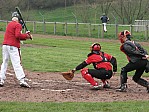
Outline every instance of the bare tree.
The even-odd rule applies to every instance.
[[[101,5],[101,9],[102,13],[105,13],[107,15],[109,11],[111,5],[111,1],[113,0],[106,0],[102,1],[100,5]]]
[[[75,6],[75,10],[78,17],[79,16],[81,18],[82,22],[87,23],[85,22],[90,22],[90,10],[89,12],[90,6],[87,0],[79,0],[80,4]]]
[[[122,21],[123,24],[125,24],[125,22],[129,24],[131,24],[135,21],[133,20],[139,19],[143,19],[146,14],[148,13],[149,5],[149,1],[147,0],[137,0],[139,1],[133,0],[117,0],[119,1],[115,2],[116,3],[111,5],[113,6],[111,6],[117,15]]]

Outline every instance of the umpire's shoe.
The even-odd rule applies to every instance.
[[[21,87],[30,88],[29,84],[25,81],[25,78],[22,78],[20,81],[20,85]]]
[[[116,89],[117,92],[126,92],[127,90],[127,83],[126,85],[125,83],[121,85],[120,88]]]

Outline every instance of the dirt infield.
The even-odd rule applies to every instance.
[[[4,87],[0,87],[0,101],[11,101],[32,102],[81,102],[109,102],[118,101],[139,100],[149,100],[149,96],[145,88],[143,88],[135,83],[131,80],[131,77],[129,77],[128,82],[128,91],[123,93],[119,92],[116,92],[115,88],[119,87],[119,77],[117,76],[111,77],[113,78],[109,81],[111,85],[111,88],[109,89],[96,90],[92,90],[90,84],[83,79],[81,75],[82,74],[76,74],[73,80],[71,81],[66,81],[62,76],[60,73],[41,73],[24,71],[29,79],[29,83],[31,86],[31,88],[24,88],[20,87],[14,75],[13,70],[9,70],[9,72],[7,75],[7,79],[5,83]],[[100,83],[102,81],[98,80],[96,80]]]
[[[67,81],[63,78],[61,74],[57,72],[55,73],[47,72],[49,73],[37,72],[30,72],[25,70],[25,75],[26,73],[28,80],[29,78],[29,83],[31,86],[31,88],[22,88],[20,87],[18,82],[15,77],[14,72],[11,68],[9,68],[6,81],[4,87],[0,87],[0,101],[11,101],[32,102],[81,102],[110,102],[117,101],[142,100],[149,100],[149,95],[146,91],[146,88],[140,86],[135,83],[131,80],[131,77],[128,78],[128,91],[123,93],[119,92],[116,92],[116,88],[119,87],[119,76],[115,76],[111,78],[110,82],[111,88],[109,89],[96,90],[92,90],[90,84],[84,79],[82,77],[80,73],[76,74],[75,75],[74,79],[71,81]],[[51,36],[51,38],[63,38],[67,39],[67,37],[59,36]],[[103,39],[99,41],[115,41],[113,40],[105,40]],[[41,35],[39,35],[45,38],[49,36]],[[97,41],[94,39],[90,39],[92,42]],[[149,45],[148,43],[143,43],[141,44]],[[73,37],[69,37],[69,39],[74,39]],[[96,79],[100,84],[101,81]],[[148,80],[149,82],[149,78],[145,78]],[[0,34],[2,33],[1,31]]]

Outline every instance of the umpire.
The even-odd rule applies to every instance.
[[[147,59],[149,56],[146,50],[142,48],[140,44],[133,41],[131,41],[131,33],[127,30],[123,30],[125,31],[120,32],[118,36],[119,39],[122,45],[121,44],[120,50],[125,53],[128,59],[129,63],[121,69],[120,79],[121,83],[121,85],[119,89],[117,89],[117,91],[124,92],[128,91],[127,90],[127,73],[135,70],[135,73],[132,79],[138,84],[142,86],[147,88],[147,92],[149,93],[149,82],[144,79],[141,78],[142,75],[146,69],[147,61],[148,61]]]

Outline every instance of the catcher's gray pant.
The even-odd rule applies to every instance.
[[[0,78],[2,79],[6,79],[6,72],[9,60],[10,57],[12,64],[12,65],[14,69],[14,71],[18,80],[19,80],[25,77],[25,75],[23,69],[21,65],[20,53],[20,49],[19,49],[16,47],[7,45],[3,45],[2,48],[2,52],[3,62],[1,66]]]

